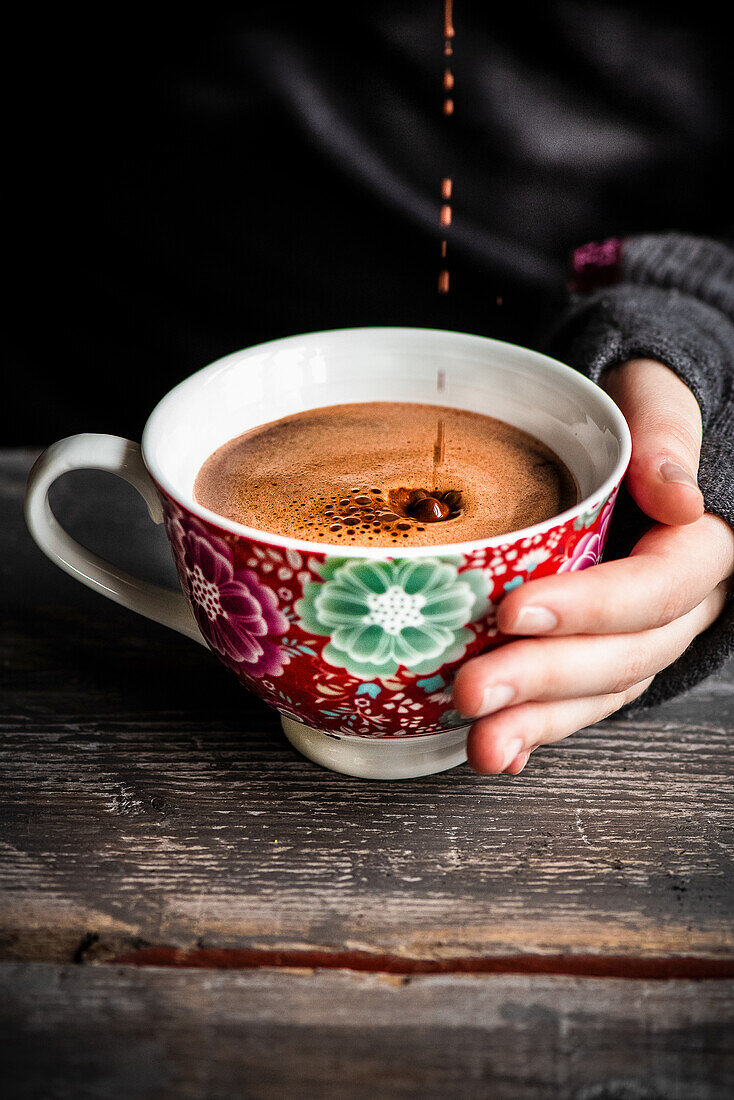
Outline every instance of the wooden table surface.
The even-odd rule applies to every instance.
[[[479,777],[465,766],[442,775],[388,784],[325,772],[295,754],[282,737],[276,715],[248,694],[202,648],[91,593],[49,563],[29,540],[20,507],[32,451],[0,451],[0,599],[3,609],[0,828],[0,1006],[3,1077],[12,1097],[493,1097],[573,1097],[579,1100],[730,1097],[734,1094],[733,667],[655,712],[607,721],[535,754],[522,777]],[[72,533],[98,551],[155,579],[174,580],[167,544],[130,488],[103,474],[75,473],[57,483],[53,502]]]

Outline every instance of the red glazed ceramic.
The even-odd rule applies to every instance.
[[[606,394],[572,369],[528,350],[474,336],[421,329],[358,329],[319,333],[280,340],[228,356],[186,380],[162,400],[147,423],[141,447],[116,437],[85,435],[63,440],[43,453],[30,475],[26,509],[29,526],[40,547],[62,567],[95,589],[206,644],[240,681],[279,711],[287,738],[312,760],[345,773],[378,778],[401,778],[442,770],[464,761],[467,728],[451,703],[451,683],[461,662],[503,641],[496,627],[496,607],[506,592],[532,578],[594,565],[601,556],[616,494],[630,457],[630,437],[624,419]],[[582,499],[574,508],[533,528],[470,543],[406,549],[397,555],[386,548],[329,546],[276,536],[225,520],[193,501],[193,482],[203,462],[218,446],[252,427],[315,406],[378,399],[441,404],[485,412],[533,433],[561,457],[578,481]],[[129,577],[81,548],[58,526],[47,505],[48,488],[60,473],[75,467],[100,467],[125,477],[141,492],[155,521],[164,520],[184,596]],[[437,371],[442,370],[446,388],[436,394]]]

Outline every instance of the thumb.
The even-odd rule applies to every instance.
[[[700,408],[693,394],[672,370],[655,360],[635,358],[606,373],[602,384],[624,414],[630,429],[632,440],[632,456],[626,480],[627,488],[640,508],[656,521],[671,525],[694,523],[704,512],[704,503],[697,479],[702,433]]]

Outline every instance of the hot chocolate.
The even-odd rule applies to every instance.
[[[285,536],[338,545],[386,547],[423,546],[468,541],[507,533],[543,521],[572,506],[578,498],[575,482],[566,467],[550,449],[528,433],[486,415],[447,407],[397,402],[370,402],[323,407],[299,413],[258,427],[226,443],[206,460],[195,481],[195,499],[210,510],[241,524]]]

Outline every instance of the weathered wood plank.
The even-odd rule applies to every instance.
[[[728,1100],[734,1091],[734,982],[642,982],[557,978],[418,978],[403,982],[368,975],[205,972],[6,964],[0,967],[0,1029],[4,1082],[9,1096],[19,1099],[42,1096],[103,1100],[174,1097],[184,1100],[299,1097],[341,1100],[381,1097],[551,1100]]]
[[[734,957],[732,775],[734,752],[734,669],[639,720],[611,720],[537,754],[522,777],[479,778],[466,769],[394,785],[352,780],[323,771],[294,755],[282,738],[275,715],[249,696],[199,647],[100,599],[54,568],[33,546],[22,525],[19,502],[30,455],[10,453],[0,464],[0,582],[6,607],[0,654],[3,670],[0,865],[0,923],[5,957],[52,959],[109,958],[142,945],[360,950],[427,959],[526,953]],[[128,560],[143,559],[151,528],[133,495],[122,499],[117,519],[108,523],[98,477],[85,480],[87,516],[74,504],[74,524],[99,550],[129,534]],[[164,539],[154,531],[156,573],[171,573]]]

